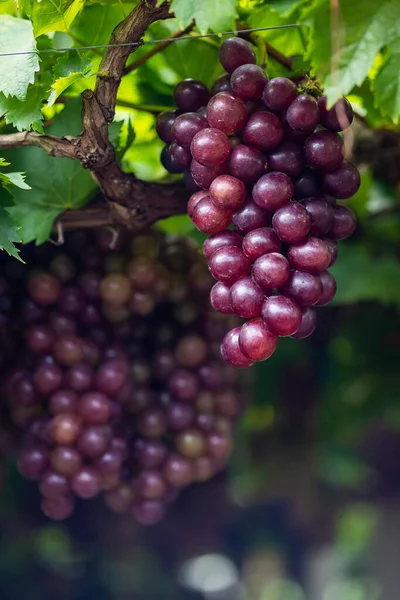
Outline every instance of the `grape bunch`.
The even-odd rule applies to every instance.
[[[21,475],[38,482],[43,513],[53,519],[65,519],[72,513],[76,498],[90,499],[104,491],[106,505],[116,512],[132,512],[140,523],[153,524],[161,518],[167,505],[184,486],[208,479],[223,467],[230,452],[233,425],[242,408],[240,396],[235,392],[236,372],[221,360],[218,347],[227,329],[227,321],[209,313],[209,293],[212,281],[203,258],[188,240],[164,237],[153,232],[142,234],[130,240],[127,234],[100,230],[94,234],[74,233],[62,248],[49,245],[27,249],[27,266],[12,260],[2,265],[4,274],[0,304],[1,394],[12,420],[22,436],[18,465]]]
[[[222,43],[219,53],[220,62],[227,73],[216,80],[210,95],[204,85],[194,80],[184,80],[176,86],[173,96],[179,109],[158,115],[157,134],[167,143],[162,154],[163,165],[172,172],[185,172],[186,182],[193,193],[188,203],[188,213],[197,229],[210,236],[202,246],[212,275],[217,281],[211,292],[211,305],[219,313],[236,315],[248,321],[228,332],[221,347],[224,360],[237,367],[245,367],[270,357],[276,348],[278,337],[288,336],[300,339],[309,336],[316,328],[316,309],[329,303],[336,293],[336,282],[328,270],[337,259],[337,241],[349,237],[356,227],[355,215],[349,208],[335,201],[350,198],[359,189],[360,177],[355,166],[344,158],[344,144],[340,132],[350,126],[353,118],[352,107],[343,97],[330,109],[324,95],[318,99],[298,89],[294,82],[284,77],[268,79],[263,69],[256,65],[256,57],[250,45],[241,38],[229,38]]]

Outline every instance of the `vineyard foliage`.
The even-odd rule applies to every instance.
[[[395,140],[399,132],[400,108],[400,8],[397,0],[366,1],[340,0],[338,12],[333,12],[331,0],[278,0],[267,2],[260,0],[172,0],[169,5],[176,17],[153,23],[144,34],[145,43],[132,52],[118,91],[116,113],[109,134],[123,168],[140,179],[167,182],[177,178],[164,171],[159,158],[162,145],[155,132],[155,117],[159,112],[173,108],[172,90],[181,78],[194,77],[209,86],[222,72],[217,57],[222,36],[178,40],[131,70],[128,66],[146,55],[156,42],[186,27],[195,19],[195,26],[187,35],[224,32],[245,28],[275,28],[250,34],[259,58],[267,41],[266,69],[269,76],[310,74],[326,92],[331,104],[342,94],[350,99],[357,117],[354,129],[356,151],[359,138],[374,141],[384,131]],[[82,125],[80,96],[85,89],[93,89],[101,60],[113,30],[138,2],[98,2],[94,0],[7,0],[0,2],[0,248],[18,258],[18,242],[42,244],[51,236],[54,220],[66,210],[83,207],[95,197],[98,188],[90,174],[78,161],[50,157],[42,149],[29,147],[1,148],[1,137],[14,132],[30,131],[59,136],[79,135]],[[400,235],[395,179],[388,179],[371,142],[369,156],[364,152],[355,157],[362,174],[362,187],[349,204],[360,220],[358,234],[344,246],[341,260],[333,271],[338,280],[337,302],[344,303],[374,299],[387,303],[400,303],[400,277],[395,251]],[[173,216],[157,225],[169,232],[197,236],[188,218]],[[79,50],[83,45],[93,48]]]

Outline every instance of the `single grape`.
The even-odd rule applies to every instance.
[[[196,228],[204,233],[211,234],[215,234],[224,231],[229,226],[232,217],[232,213],[215,204],[209,196],[206,196],[197,203],[192,213],[192,220]]]
[[[322,293],[318,301],[315,305],[318,306],[324,306],[328,304],[334,297],[336,293],[336,282],[333,276],[327,271],[323,271],[318,276],[320,280],[322,287]]]
[[[187,208],[187,212],[189,216],[191,218],[195,207],[199,201],[207,196],[208,196],[208,192],[205,190],[200,190],[192,194],[188,202]]]
[[[220,281],[215,284],[211,290],[210,295],[210,299],[211,305],[214,310],[223,314],[233,314],[234,312],[231,306],[230,301],[230,286]]]
[[[53,471],[49,470],[42,475],[40,482],[39,489],[41,494],[47,498],[51,498],[51,499],[68,494],[70,488],[68,482],[67,478]]]
[[[110,418],[110,407],[109,398],[100,392],[90,392],[85,394],[80,398],[79,407],[79,413],[86,424],[94,425],[101,425],[107,423]]]
[[[309,231],[311,226],[311,217],[305,208],[297,202],[290,202],[275,212],[272,219],[272,224],[275,232],[282,241],[288,243],[295,243],[300,241],[305,238]]]
[[[169,152],[172,162],[179,166],[184,170],[188,170],[190,168],[192,157],[189,148],[185,148],[179,145],[177,142],[173,141],[169,147]]]
[[[85,466],[83,466],[80,470],[73,475],[71,479],[71,487],[77,496],[85,499],[92,498],[98,494],[100,490],[100,479],[98,473],[92,468]]]
[[[160,466],[166,458],[168,453],[167,446],[161,440],[156,439],[152,440],[136,440],[134,451],[135,460],[143,467],[147,469],[152,469]]]
[[[60,296],[61,289],[60,284],[56,277],[45,273],[37,273],[28,279],[28,292],[33,301],[41,306],[48,306],[57,302]]]
[[[265,111],[261,111],[259,112],[255,112],[248,120],[243,132],[243,141],[247,144],[253,146],[262,151],[269,151],[277,147],[283,139],[283,129],[280,121],[277,116],[272,113]]]
[[[280,252],[281,246],[281,242],[272,228],[266,227],[258,228],[251,231],[244,236],[242,245],[244,254],[253,262],[262,255],[272,252]]]
[[[331,206],[323,198],[311,197],[312,198],[307,198],[301,201],[301,204],[305,207],[311,218],[311,227],[310,232],[317,236],[327,234],[331,227],[333,222],[333,211]]]
[[[75,412],[78,402],[78,396],[75,391],[68,389],[63,389],[56,392],[51,396],[49,404],[49,410],[51,414],[55,415],[65,413],[71,413]]]
[[[204,339],[200,335],[192,334],[188,334],[180,339],[175,349],[175,354],[178,365],[191,368],[195,367],[202,363],[206,357],[207,353],[207,345]]]
[[[70,413],[63,413],[55,416],[50,423],[50,434],[53,442],[60,445],[71,445],[75,443],[81,433],[82,427],[81,419],[76,414]]]
[[[105,496],[105,501],[108,507],[114,512],[118,514],[122,514],[126,512],[131,508],[135,495],[133,490],[131,486],[125,483],[122,483],[110,491],[109,490]]]
[[[160,156],[160,161],[163,167],[169,172],[173,174],[178,174],[182,173],[184,169],[182,167],[175,159],[170,153],[169,146],[165,146],[162,150]]]
[[[356,167],[351,163],[344,160],[340,167],[333,172],[325,173],[323,179],[323,186],[325,191],[336,198],[341,199],[347,199],[354,195],[358,190],[360,186],[360,175]]]
[[[23,476],[29,479],[40,479],[46,470],[48,463],[48,454],[46,448],[43,446],[37,444],[28,446],[21,451],[18,458],[18,470]]]
[[[325,270],[329,265],[331,261],[331,254],[325,242],[318,238],[311,237],[290,246],[287,253],[287,257],[292,266],[296,269],[314,274],[317,274]]]
[[[297,331],[291,337],[295,339],[303,339],[311,335],[314,331],[316,327],[316,313],[315,309],[307,307],[303,310],[302,314],[301,323]]]
[[[293,130],[305,133],[311,133],[317,125],[319,120],[319,110],[317,101],[313,97],[306,95],[300,95],[289,106],[286,113],[286,118],[289,125]]]
[[[246,184],[253,185],[261,177],[266,170],[267,166],[267,160],[263,154],[258,150],[240,143],[239,145],[232,149],[228,164],[228,169],[229,173]]]
[[[240,348],[239,343],[239,339],[240,327],[236,327],[228,332],[225,336],[222,342],[221,347],[221,353],[223,358],[227,363],[239,368],[242,368],[250,366],[253,364],[251,360],[245,356]]]
[[[344,206],[335,206],[333,212],[333,222],[331,227],[328,233],[329,237],[338,240],[344,239],[350,236],[354,231],[356,227],[357,223],[356,217],[354,213],[348,208]]]
[[[117,393],[122,387],[126,381],[129,373],[129,364],[125,360],[117,359],[106,360],[103,364],[101,364],[95,375],[95,384],[97,389],[102,393],[112,395]]]
[[[241,249],[235,246],[228,246],[220,248],[213,253],[209,261],[209,268],[211,273],[214,278],[228,285],[232,285],[236,281],[250,272],[250,262],[243,253]]]
[[[230,305],[234,314],[243,318],[250,318],[259,316],[261,313],[261,308],[264,297],[264,291],[257,285],[258,281],[254,281],[249,277],[243,277],[232,285],[229,296]]]
[[[179,82],[174,88],[173,97],[176,104],[183,112],[195,112],[199,109],[207,105],[207,103],[210,97],[210,93],[205,85],[199,81],[194,79],[186,79]]]
[[[188,370],[182,369],[176,369],[171,375],[168,380],[168,391],[172,398],[181,401],[190,401],[195,398],[199,390],[199,383],[196,375]]]
[[[36,389],[41,395],[46,396],[50,395],[57,391],[62,386],[63,378],[63,374],[60,368],[54,364],[42,364],[35,372],[33,376],[33,381]]]
[[[297,180],[294,185],[294,194],[297,199],[300,199],[312,197],[319,197],[321,189],[317,173],[308,169],[305,169],[302,174]]]
[[[166,484],[160,472],[154,469],[142,471],[135,481],[134,483],[134,487],[140,497],[150,500],[154,500],[161,499],[166,492]]]
[[[53,350],[55,359],[60,365],[70,367],[79,362],[84,358],[83,343],[78,337],[69,335],[71,336],[64,336],[59,338],[56,342]]]
[[[262,228],[271,224],[271,217],[270,213],[263,209],[250,198],[248,198],[246,202],[232,215],[232,222],[235,228],[240,234],[244,235],[258,228]]]
[[[195,414],[192,407],[186,404],[179,402],[171,402],[171,404],[167,407],[166,412],[166,416],[168,424],[168,428],[174,431],[179,431],[186,428],[191,426],[194,422]]]
[[[284,173],[293,179],[299,176],[303,171],[305,162],[303,150],[296,142],[290,141],[283,141],[278,147],[268,154],[268,162],[270,170]]]
[[[207,119],[210,127],[219,129],[225,134],[229,136],[239,132],[245,125],[247,118],[247,112],[245,104],[239,97],[232,93],[225,92],[221,92],[212,97],[207,106]]]
[[[310,273],[295,270],[291,271],[290,275],[282,291],[285,295],[289,296],[295,300],[300,307],[305,307],[315,305],[321,297],[322,291],[322,285],[318,275],[313,275]]]
[[[338,253],[337,244],[335,241],[328,237],[322,237],[321,239],[323,240],[327,247],[331,258],[331,260],[328,266],[329,267],[333,266],[335,263],[337,259]]]
[[[265,104],[270,110],[279,112],[287,109],[297,96],[297,89],[295,84],[290,79],[283,77],[277,77],[268,81],[265,86],[262,97]]]
[[[213,253],[220,248],[226,246],[236,246],[240,248],[242,244],[242,239],[238,233],[230,230],[227,230],[222,232],[215,234],[211,236],[204,241],[203,248],[203,253],[207,260],[209,260]]]
[[[134,502],[132,508],[132,512],[136,519],[141,525],[150,526],[155,524],[163,518],[165,509],[164,510],[164,505],[161,501],[153,500],[138,500]]]
[[[337,134],[330,131],[317,131],[308,137],[304,144],[304,148],[306,160],[309,166],[316,169],[329,172],[339,168],[343,160],[344,152],[343,139]]]
[[[108,450],[112,435],[112,431],[109,426],[103,425],[94,426],[90,425],[83,430],[77,442],[77,448],[81,454],[90,458],[95,459],[103,455]]]
[[[82,292],[79,288],[73,286],[63,287],[63,292],[60,297],[58,304],[59,309],[62,314],[69,316],[78,316],[82,313],[85,303],[85,298]]]
[[[252,48],[248,42],[238,37],[232,37],[234,38],[229,38],[223,41],[219,49],[219,60],[222,66],[228,73],[232,73],[239,67],[243,65],[256,63],[256,57]]]
[[[116,474],[119,476],[122,462],[122,458],[118,451],[110,449],[106,452],[96,461],[95,466],[96,471],[98,472],[100,476],[106,476]]]
[[[93,383],[94,375],[92,368],[88,363],[84,362],[79,362],[70,368],[65,375],[65,381],[68,386],[73,390],[77,392],[83,392],[89,390]]]
[[[284,285],[288,279],[290,270],[289,264],[286,258],[281,254],[277,252],[273,252],[268,254],[263,255],[256,259],[253,266],[252,276],[259,286],[266,290],[272,290],[280,287]],[[259,313],[252,316],[259,316]]]
[[[219,207],[226,210],[233,210],[238,208],[245,201],[247,193],[246,187],[242,181],[230,175],[222,175],[218,177],[211,183],[209,191],[212,201]]]
[[[54,498],[43,497],[41,501],[41,508],[44,515],[53,520],[63,520],[69,517],[72,513],[74,509],[74,503],[73,499],[69,494],[65,494]]]
[[[228,158],[230,153],[230,145],[229,140],[223,132],[215,128],[207,128],[198,132],[193,138],[190,148],[191,153],[194,159],[202,165],[210,167],[223,165]]]
[[[319,98],[318,102],[320,113],[320,118],[321,124],[329,130],[336,132],[342,131],[348,128],[351,124],[353,120],[353,111],[350,102],[345,98],[340,98],[328,111],[327,104],[327,99],[325,95]]]
[[[219,461],[225,461],[229,455],[231,451],[232,447],[232,442],[231,437],[228,433],[212,432],[208,437],[208,450],[211,457]]]
[[[96,300],[99,296],[99,292],[100,284],[102,279],[102,275],[100,271],[88,270],[82,272],[79,276],[77,282],[79,287],[83,293],[88,299],[92,300]]]
[[[262,208],[271,211],[275,211],[283,206],[292,198],[294,191],[293,184],[291,180],[286,174],[278,172],[271,172],[262,176],[253,187],[253,196],[254,202]]]
[[[29,350],[34,353],[46,353],[51,351],[56,338],[54,331],[47,325],[41,325],[37,324],[31,326],[26,332],[25,337],[26,341],[26,345]]]
[[[138,256],[128,263],[126,270],[126,275],[132,284],[133,288],[136,289],[146,290],[152,286],[156,281],[158,275],[157,266],[153,258],[144,256]]]
[[[53,470],[57,473],[63,476],[68,477],[77,472],[81,466],[82,459],[80,454],[75,448],[66,446],[58,446],[50,453],[50,463]]]
[[[170,454],[165,461],[163,469],[163,474],[167,482],[174,487],[184,487],[191,483],[193,475],[192,474],[192,470],[191,461],[184,457],[177,454]]]
[[[156,408],[152,409],[151,408],[144,411],[138,415],[137,424],[137,430],[144,438],[157,438],[161,437],[165,434],[167,427],[164,411]]]
[[[165,111],[161,113],[157,116],[156,123],[156,131],[160,139],[164,142],[168,144],[173,140],[172,128],[177,117],[177,110],[171,110],[169,111]]]
[[[200,188],[208,190],[213,180],[227,171],[227,168],[223,165],[219,166],[207,167],[199,163],[195,160],[192,160],[190,168],[191,175],[194,181]]]
[[[197,430],[192,428],[193,429],[187,429],[182,431],[176,436],[175,443],[177,451],[183,456],[187,458],[192,459],[197,458],[204,454],[206,450],[206,441],[204,437],[201,432]]]
[[[192,461],[193,471],[193,480],[196,482],[201,482],[209,480],[215,472],[215,468],[214,463],[211,457],[206,456],[202,456]]]
[[[262,318],[255,318],[245,323],[240,329],[239,338],[239,346],[244,355],[253,361],[260,361],[268,359],[274,352],[276,348],[278,339],[277,335],[273,334],[264,322]]]
[[[232,93],[232,89],[230,83],[230,75],[228,74],[224,74],[216,79],[212,87],[211,91],[211,95],[213,96],[221,92],[225,92]]]
[[[231,85],[232,89],[238,96],[244,100],[257,100],[261,99],[265,85],[267,81],[267,77],[264,71],[258,66],[254,64],[243,64],[234,70],[231,76]]]
[[[300,327],[302,314],[300,309],[294,301],[283,295],[267,297],[264,301],[261,315],[269,330],[279,336],[289,336],[294,334],[298,329]]]
[[[180,115],[175,120],[172,126],[172,137],[178,145],[184,148],[189,148],[193,138],[197,133],[203,129],[208,128],[208,123],[206,118],[195,112]]]

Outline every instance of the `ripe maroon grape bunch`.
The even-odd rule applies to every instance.
[[[163,149],[163,165],[172,172],[185,171],[186,182],[194,192],[188,203],[188,213],[197,229],[211,236],[205,242],[203,248],[212,275],[217,281],[211,292],[211,303],[214,309],[224,314],[235,314],[249,321],[229,332],[222,343],[222,355],[227,362],[238,367],[245,367],[270,357],[275,350],[279,336],[289,336],[299,339],[309,336],[316,327],[316,307],[326,306],[336,294],[336,282],[327,269],[334,264],[337,257],[337,241],[352,234],[356,226],[355,214],[346,207],[336,203],[336,199],[347,199],[359,189],[360,177],[356,167],[344,158],[344,144],[340,133],[352,123],[353,113],[349,102],[343,97],[329,110],[326,97],[315,98],[299,91],[292,80],[280,76],[269,81],[263,69],[255,64],[256,58],[251,46],[241,38],[231,38],[222,43],[219,54],[220,61],[227,73],[216,80],[210,95],[205,85],[193,80],[182,81],[175,88],[174,97],[179,110],[160,114],[157,123],[158,135],[170,145]]]
[[[131,239],[120,232],[116,237],[109,231],[100,231],[95,234],[74,234],[61,249],[50,245],[27,249],[26,267],[12,260],[1,265],[4,276],[0,306],[0,345],[4,350],[0,377],[1,395],[7,402],[12,421],[22,431],[22,446],[18,461],[19,471],[27,478],[38,481],[43,512],[52,519],[64,519],[72,513],[76,497],[88,500],[104,491],[106,504],[115,512],[132,512],[140,523],[151,524],[161,519],[166,506],[182,488],[191,483],[208,479],[224,466],[230,451],[233,424],[241,410],[239,397],[235,390],[236,372],[220,358],[219,344],[227,330],[226,319],[209,313],[208,297],[212,282],[204,260],[189,240],[168,239],[151,232]]]

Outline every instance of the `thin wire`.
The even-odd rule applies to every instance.
[[[61,53],[73,51],[83,51],[99,49],[104,49],[116,47],[135,47],[145,45],[156,44],[166,42],[172,43],[184,40],[190,40],[211,37],[217,37],[227,35],[237,35],[238,31],[226,31],[226,32],[189,35],[176,38],[170,38],[151,40],[145,40],[141,42],[131,42],[111,44],[101,45],[91,45],[78,47],[58,48],[38,50],[17,51],[13,52],[0,53],[0,58],[4,57],[25,55],[51,53]],[[301,27],[298,24],[288,24],[284,25],[239,30],[239,34],[282,29],[286,28]]]

